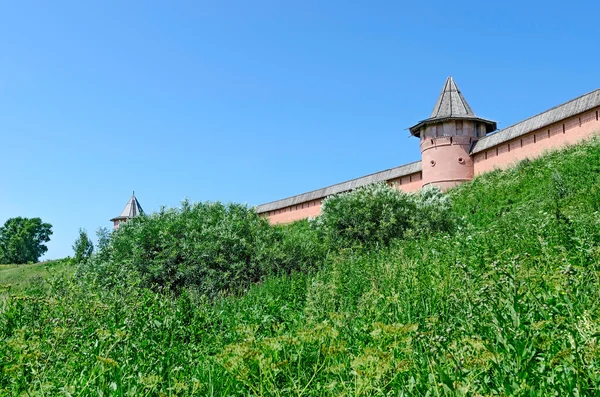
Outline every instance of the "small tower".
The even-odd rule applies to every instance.
[[[113,229],[117,229],[121,223],[127,222],[127,220],[144,213],[142,208],[140,204],[135,195],[134,191],[132,195],[121,214],[117,217],[110,219],[111,222],[113,222]]]
[[[474,167],[470,152],[473,143],[490,132],[496,130],[496,122],[480,118],[475,115],[458,88],[451,76],[446,81],[441,93],[429,118],[422,121],[409,129],[412,135],[420,138],[421,142],[423,186],[432,184],[444,190],[463,182],[473,179]]]

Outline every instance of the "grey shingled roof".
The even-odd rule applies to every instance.
[[[110,220],[112,221],[122,219],[129,219],[144,213],[142,208],[134,193],[133,193],[131,198],[130,198],[121,214],[117,217]]]
[[[421,161],[418,161],[404,165],[351,180],[320,189],[298,195],[264,204],[260,205],[255,208],[258,213],[263,213],[314,200],[324,198],[331,195],[348,191],[374,183],[394,179],[421,171]]]
[[[567,102],[513,125],[486,136],[476,142],[471,151],[471,155],[498,145],[502,143],[570,117],[594,108],[600,106],[600,89],[598,89]]]
[[[449,76],[446,81],[429,119],[435,119],[466,116],[469,117],[475,117],[475,115],[451,76]]]
[[[496,129],[496,124],[495,122],[477,117],[469,105],[451,76],[449,76],[446,81],[438,98],[431,114],[429,118],[421,121],[414,126],[409,128],[412,135],[419,136],[421,128],[426,125],[432,123],[436,123],[450,119],[458,119],[456,120],[469,119],[479,121],[488,124],[488,131],[492,131]]]

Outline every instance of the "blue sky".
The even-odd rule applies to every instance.
[[[233,201],[252,205],[268,202],[420,159],[417,139],[410,138],[406,128],[428,116],[447,76],[452,75],[477,115],[498,121],[501,128],[600,87],[599,2],[490,2],[310,1],[253,1],[134,2],[112,1],[0,2],[0,223],[13,216],[39,217],[53,225],[54,234],[46,258],[69,256],[80,226],[92,233],[120,213],[134,189],[146,213],[163,206],[178,206],[181,199]]]

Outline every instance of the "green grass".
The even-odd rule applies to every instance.
[[[21,265],[9,264],[0,265],[0,293],[6,292],[18,293],[23,292],[34,283],[39,283],[47,279],[53,275],[72,270],[68,262],[60,260],[58,261],[49,261],[32,264],[25,264]]]
[[[28,289],[28,294],[16,293],[0,304],[0,395],[231,396],[555,396],[600,395],[600,141],[596,140],[522,163],[509,170],[491,172],[450,192],[459,227],[455,234],[436,234],[398,242],[393,247],[366,251],[345,250],[328,258],[326,266],[314,275],[299,274],[269,279],[253,286],[241,296],[224,297],[211,301],[188,290],[177,296],[139,287],[138,279],[116,267],[113,288],[100,287],[92,273],[48,279],[49,290]]]

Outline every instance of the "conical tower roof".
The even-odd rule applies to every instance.
[[[438,98],[431,114],[429,118],[421,121],[416,125],[410,128],[411,135],[419,136],[421,128],[428,124],[440,122],[451,119],[468,119],[482,122],[488,125],[488,132],[494,131],[497,127],[495,122],[477,117],[469,105],[452,77],[450,75],[446,81]]]
[[[430,116],[430,119],[467,116],[468,117],[475,117],[475,115],[451,76],[449,76],[446,81],[439,97]]]
[[[140,204],[135,195],[134,191],[132,195],[127,203],[124,209],[119,216],[112,219],[110,221],[120,220],[125,219],[129,219],[144,213],[144,212]]]

